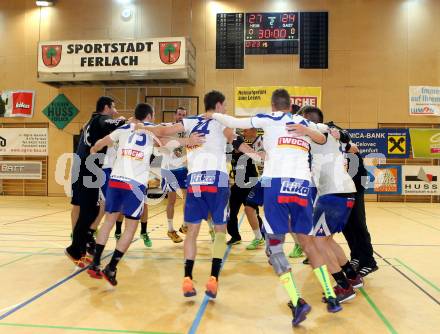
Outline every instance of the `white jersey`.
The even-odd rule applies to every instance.
[[[161,165],[161,169],[174,170],[186,167],[186,158],[185,149],[182,145],[172,150],[167,150],[161,151],[162,158]],[[182,132],[172,136],[178,138],[184,138],[186,133]],[[176,123],[163,123],[159,125],[170,126]]]
[[[112,169],[111,178],[126,182],[130,182],[133,181],[146,186],[149,175],[150,163],[150,158],[153,151],[154,142],[152,137],[146,133],[134,131],[132,125],[128,124],[117,129],[110,134],[111,139],[118,145],[116,160]],[[154,125],[150,123],[143,123],[146,125]]]
[[[340,193],[352,193],[356,192],[355,185],[346,169],[345,158],[342,149],[341,143],[330,134],[327,134],[327,140],[325,144],[320,145],[312,142],[311,146],[312,160],[312,169],[313,179],[317,188],[318,195],[322,195]],[[318,126],[321,132],[325,132],[328,128],[326,125],[320,124]]]
[[[104,161],[102,169],[112,169],[117,155],[117,145],[115,144],[112,146],[107,147],[107,150],[104,159]]]
[[[300,116],[282,112],[274,112],[266,114],[258,114],[250,119],[253,127],[264,129],[264,141],[263,145],[267,155],[266,159],[264,163],[263,177],[282,178],[295,178],[311,181],[310,160],[310,148],[311,138],[307,136],[296,136],[286,130],[286,124],[301,124],[316,129],[316,125],[312,123]]]
[[[205,135],[205,142],[202,144],[191,148],[187,148],[188,174],[202,171],[215,170],[227,173],[226,154],[226,147],[227,141],[223,132],[225,128],[222,124],[215,120],[207,120],[201,117],[196,116],[183,119],[183,123],[187,137],[193,132],[197,132]]]

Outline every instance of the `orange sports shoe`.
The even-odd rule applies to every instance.
[[[190,277],[185,277],[183,283],[182,287],[183,293],[185,297],[191,297],[196,295],[196,291],[192,280]]]
[[[211,276],[208,281],[206,285],[206,289],[205,294],[211,298],[216,298],[218,287],[218,281],[216,277],[212,276]]]

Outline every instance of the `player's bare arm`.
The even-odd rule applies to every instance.
[[[109,135],[107,135],[107,136],[97,141],[93,147],[90,150],[91,153],[94,154],[100,151],[105,147],[107,146],[111,146],[113,144],[113,140],[111,139]]]

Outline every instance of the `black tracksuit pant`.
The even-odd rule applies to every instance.
[[[373,256],[373,248],[371,242],[371,238],[367,227],[366,220],[364,196],[364,191],[362,190],[355,193],[355,203],[343,232],[344,235],[348,243],[351,253],[351,259],[359,259],[359,268],[366,267],[376,267],[376,262]]]

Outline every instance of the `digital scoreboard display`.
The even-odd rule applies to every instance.
[[[244,42],[243,38],[244,34],[244,13],[217,13],[216,32],[216,69],[244,69]]]
[[[254,54],[298,54],[299,39],[298,22],[299,16],[297,12],[284,12],[282,13],[246,13],[245,24],[245,53],[249,55]]]

